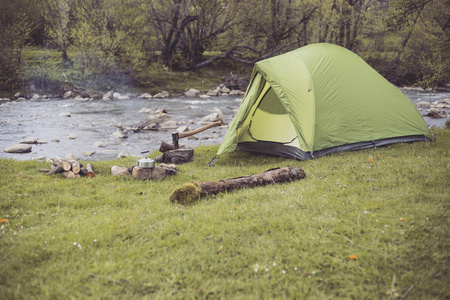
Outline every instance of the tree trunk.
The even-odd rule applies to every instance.
[[[178,148],[180,149],[166,151],[155,159],[158,163],[167,163],[180,164],[189,162],[193,160],[194,150],[195,149],[187,148]]]
[[[305,173],[302,168],[290,167],[285,167],[283,168],[272,169],[259,174],[246,176],[237,178],[227,179],[221,180],[217,182],[213,181],[205,182],[190,182],[174,190],[170,197],[170,201],[182,204],[188,204],[193,202],[201,197],[212,195],[222,192],[230,191],[235,189],[250,188],[272,184],[302,179],[306,177]]]

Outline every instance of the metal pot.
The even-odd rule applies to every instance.
[[[150,158],[143,158],[138,160],[138,167],[143,168],[154,168],[155,166],[155,160]]]

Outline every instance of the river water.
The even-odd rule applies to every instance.
[[[172,117],[171,119],[179,122],[192,120],[195,124],[187,124],[190,130],[201,127],[198,122],[204,117],[220,108],[228,124],[234,116],[233,110],[239,108],[242,97],[225,96],[211,98],[206,100],[185,98],[151,99],[137,99],[104,101],[100,100],[86,101],[52,99],[33,102],[25,101],[1,102],[0,107],[0,157],[18,160],[26,160],[41,156],[48,158],[55,156],[65,156],[68,152],[76,155],[82,160],[108,160],[115,159],[120,152],[135,156],[140,156],[141,152],[158,150],[162,140],[171,143],[171,133],[175,130],[149,131],[135,133],[129,131],[127,139],[120,139],[112,135],[118,129],[114,126],[119,124],[126,127],[135,127],[145,120],[148,115],[137,111],[143,108],[158,109],[165,109]],[[202,145],[220,144],[229,127],[213,127],[197,135],[198,140],[182,139],[179,143],[192,147]],[[450,99],[450,93],[435,93],[410,90],[402,90],[415,103],[421,101],[432,102]],[[2,152],[5,148],[15,145],[26,138],[36,138],[40,140],[47,140],[46,144],[32,145],[32,152],[22,154],[8,153]],[[424,117],[428,125],[443,126],[445,119],[432,119]],[[93,145],[98,140],[107,145],[100,148]],[[70,112],[70,117],[58,116],[62,112]],[[82,152],[95,152],[92,156],[84,156]],[[69,139],[70,134],[76,135],[77,139]]]

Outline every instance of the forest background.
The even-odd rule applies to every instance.
[[[153,91],[164,89],[180,90],[186,87],[179,83],[193,78],[209,88],[220,80],[248,78],[256,61],[281,54],[311,43],[325,42],[340,45],[355,52],[391,82],[399,86],[412,85],[436,89],[449,87],[450,77],[450,0],[442,0],[125,0],[11,0],[0,1],[0,92],[25,91],[56,91],[78,87],[95,90],[107,90],[123,88],[135,88]]]

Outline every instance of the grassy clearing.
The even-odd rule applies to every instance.
[[[187,299],[191,298],[256,299],[292,298],[299,299],[398,299],[406,295],[407,299],[443,299],[449,296],[450,276],[449,266],[450,228],[448,219],[450,164],[450,131],[438,130],[435,143],[399,144],[384,148],[336,154],[309,161],[302,162],[238,152],[220,157],[212,168],[206,166],[218,146],[196,148],[194,163],[180,165],[177,175],[161,181],[149,182],[136,181],[130,178],[114,178],[109,175],[111,165],[132,166],[134,159],[94,162],[97,175],[94,179],[71,180],[40,174],[36,169],[46,167],[47,163],[0,160],[0,218],[4,218],[0,233],[0,255],[1,259],[0,290],[3,299]],[[192,180],[205,181],[257,173],[281,166],[301,166],[308,177],[301,181],[232,192],[200,200],[193,206],[174,205],[168,201],[170,192],[176,187]]]

